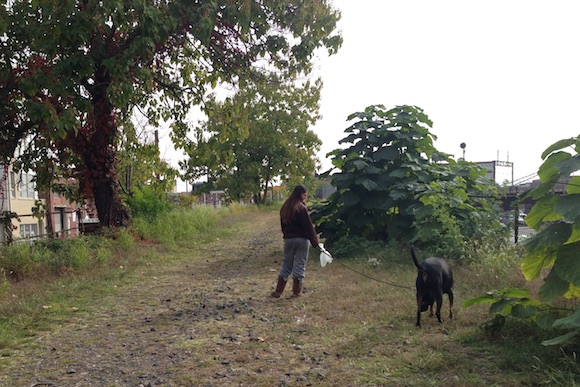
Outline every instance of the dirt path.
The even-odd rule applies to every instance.
[[[282,364],[283,356],[270,346],[264,351],[259,344],[266,341],[273,321],[280,319],[287,307],[293,307],[288,300],[280,300],[277,304],[267,297],[275,278],[281,242],[276,213],[259,213],[239,226],[237,234],[201,247],[192,252],[183,251],[176,254],[192,256],[176,259],[172,265],[156,265],[140,271],[141,281],[128,287],[120,287],[118,291],[102,300],[96,300],[89,317],[77,318],[56,330],[37,338],[33,347],[16,354],[17,360],[0,374],[1,386],[173,386],[272,385],[287,373]],[[260,375],[271,375],[271,368],[275,369],[274,380],[261,379]]]
[[[270,298],[280,263],[282,242],[277,213],[256,211],[236,218],[235,225],[223,220],[230,233],[214,242],[167,250],[164,246],[140,245],[134,249],[153,258],[128,279],[117,279],[107,296],[94,300],[90,308],[80,311],[60,326],[33,338],[31,344],[7,358],[0,359],[0,387],[49,386],[203,386],[272,386],[279,387],[302,386],[330,387],[341,386],[489,386],[536,385],[522,382],[536,380],[525,372],[507,370],[501,356],[496,356],[489,345],[483,352],[465,341],[474,340],[483,311],[458,309],[454,320],[440,324],[426,317],[422,329],[416,329],[414,294],[409,288],[395,287],[361,276],[338,261],[322,269],[314,257],[308,265],[304,296],[291,300],[288,290],[281,299]],[[412,286],[416,273],[410,261],[371,273],[388,282]],[[460,303],[470,285],[460,280],[466,275],[459,270],[457,295]],[[64,308],[73,308],[81,300],[72,298]]]

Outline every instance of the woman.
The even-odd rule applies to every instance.
[[[291,273],[293,277],[293,297],[297,297],[301,294],[303,279],[304,281],[307,260],[310,244],[314,247],[318,247],[319,241],[315,231],[314,226],[307,211],[306,202],[308,194],[306,186],[298,185],[284,203],[280,211],[281,226],[284,240],[284,251],[282,264],[278,276],[278,280],[276,290],[270,294],[272,297],[279,298],[285,287]]]

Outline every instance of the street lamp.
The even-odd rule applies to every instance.
[[[465,161],[465,153],[466,143],[462,142],[460,145],[460,146],[463,151],[463,161]]]

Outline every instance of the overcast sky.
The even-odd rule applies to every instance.
[[[515,179],[537,172],[541,162],[541,153],[554,142],[580,134],[580,21],[580,1],[527,1],[365,0],[333,0],[333,5],[343,13],[339,26],[345,42],[337,55],[319,58],[317,68],[324,82],[321,104],[322,118],[313,129],[323,141],[320,157],[326,170],[332,165],[324,154],[339,147],[338,141],[346,136],[347,116],[374,104],[383,104],[387,108],[407,104],[421,107],[433,122],[432,132],[437,138],[435,145],[438,150],[461,157],[460,143],[466,142],[466,160],[471,161],[486,161],[499,160],[513,162]]]
[[[435,145],[438,150],[462,157],[461,143],[466,143],[466,159],[473,162],[498,160],[513,162],[515,180],[537,172],[540,165],[542,152],[555,141],[580,135],[580,1],[495,0],[477,1],[455,0],[333,0],[333,5],[343,13],[339,25],[345,42],[337,55],[317,57],[316,68],[324,83],[321,102],[322,119],[312,128],[323,142],[320,157],[324,171],[332,166],[325,154],[341,146],[337,142],[346,136],[344,130],[350,125],[346,119],[352,113],[364,110],[368,105],[381,104],[388,108],[406,104],[421,107],[433,122],[432,132],[437,138]],[[171,157],[170,145],[161,155],[176,160],[183,157]]]

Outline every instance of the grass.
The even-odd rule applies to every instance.
[[[82,333],[70,328],[71,324],[85,324],[88,319],[96,326],[115,319],[119,332],[107,327],[105,336],[114,334],[118,343],[129,337],[143,347],[145,354],[160,353],[155,360],[176,385],[261,385],[372,386],[397,385],[434,386],[442,385],[461,386],[574,385],[579,378],[578,364],[574,350],[545,347],[539,344],[548,334],[529,324],[511,320],[500,331],[484,331],[480,325],[489,317],[486,306],[460,308],[463,301],[495,288],[537,286],[526,282],[518,272],[517,252],[483,256],[477,263],[454,265],[457,301],[454,321],[447,320],[448,304],[445,297],[442,325],[424,315],[422,329],[414,327],[414,270],[407,252],[390,245],[384,250],[366,251],[358,257],[336,257],[334,262],[321,269],[313,250],[308,266],[304,297],[295,300],[267,298],[279,264],[280,236],[275,212],[268,209],[256,211],[235,208],[211,213],[202,211],[196,220],[189,223],[188,214],[168,214],[167,223],[189,231],[173,236],[150,224],[136,243],[128,234],[117,235],[114,241],[96,243],[99,259],[89,255],[84,266],[48,276],[37,275],[7,285],[0,303],[0,355],[13,367],[16,352],[30,353],[41,335],[59,335],[60,330],[67,330],[59,340],[77,342]],[[103,335],[94,334],[80,341],[90,343],[90,356],[121,356],[125,349],[103,344]],[[148,350],[143,325],[161,334]],[[74,354],[61,361],[74,363],[75,357],[82,358],[84,348],[71,348]],[[163,366],[162,359],[173,358],[180,353],[181,363]],[[137,363],[141,373],[145,374],[147,367]],[[128,308],[139,315],[134,320]]]

